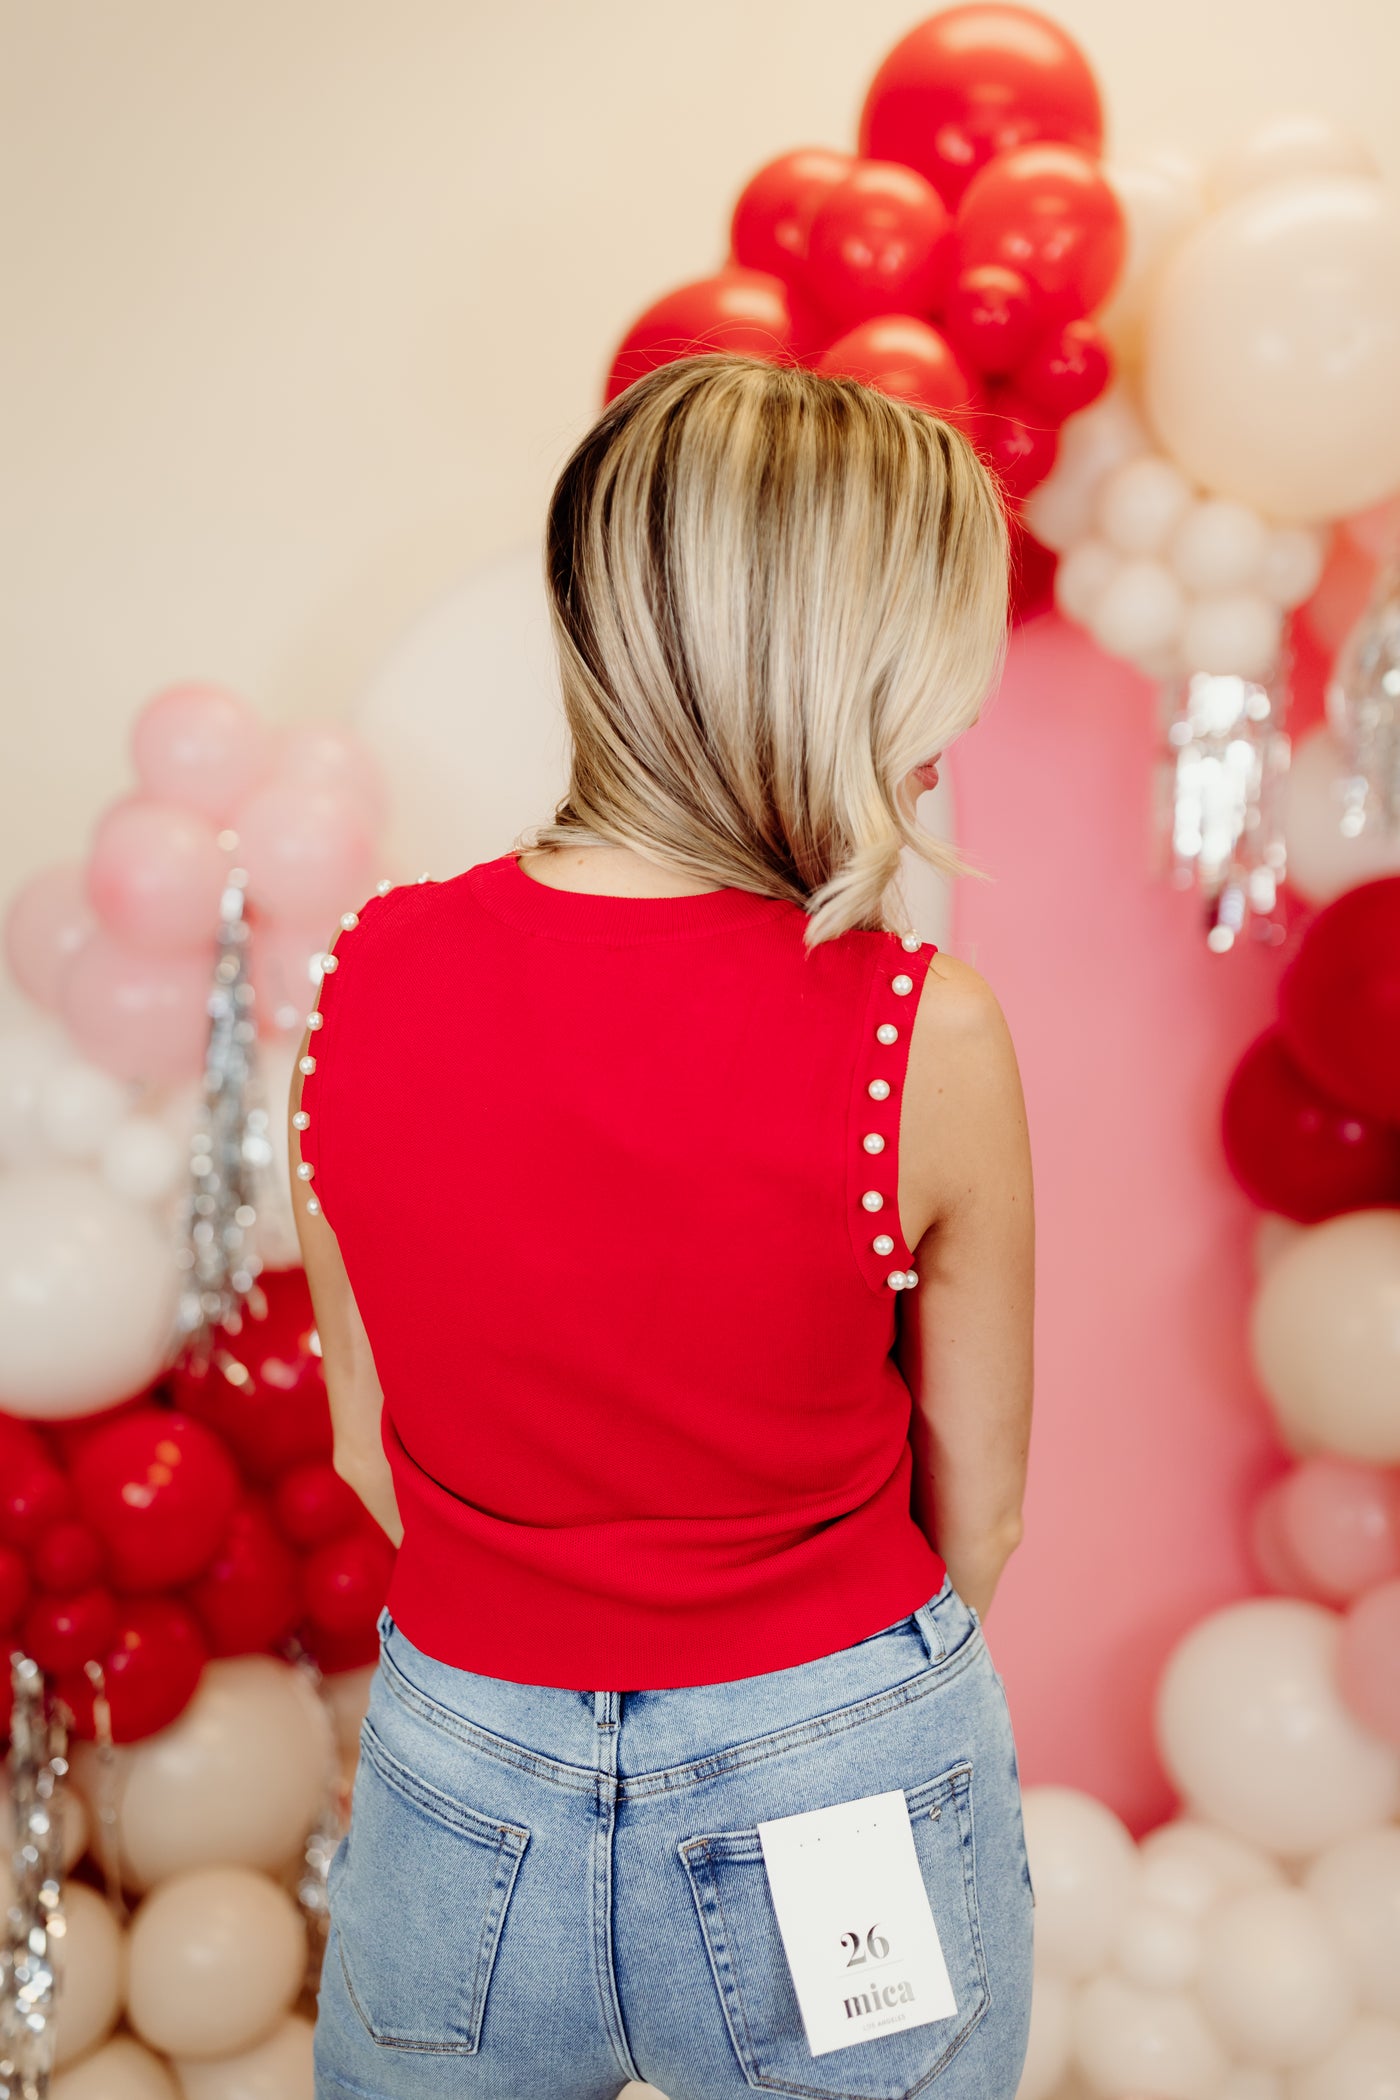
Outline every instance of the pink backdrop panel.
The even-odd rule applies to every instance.
[[[1206,950],[1198,900],[1152,872],[1151,783],[1156,741],[1153,688],[1052,611],[1016,631],[1004,681],[975,728],[950,751],[960,846],[996,879],[956,884],[953,946],[996,990],[1016,1043],[1029,1113],[1037,1212],[1036,1394],[1024,1541],[1006,1570],[987,1621],[988,1638],[1009,1690],[1024,1784],[1060,1782],[1092,1791],[1142,1835],[1178,1805],[1153,1743],[1153,1690],[1173,1643],[1205,1613],[1266,1588],[1248,1556],[1245,1519],[1255,1492],[1288,1463],[1249,1368],[1245,1333],[1258,1214],[1227,1175],[1218,1140],[1219,1101],[1239,1053],[1272,1016],[1282,960],[1294,947],[1246,943],[1223,955]]]

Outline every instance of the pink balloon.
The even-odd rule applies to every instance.
[[[1337,1683],[1342,1696],[1361,1724],[1388,1742],[1400,1746],[1400,1579],[1377,1585],[1355,1601],[1342,1620],[1336,1655]]]
[[[181,804],[221,826],[228,822],[230,813],[270,771],[273,754],[272,733],[251,705],[233,692],[209,683],[189,680],[166,689],[149,700],[137,716],[132,733],[133,758],[144,794],[153,799]]]
[[[1317,1455],[1303,1460],[1280,1486],[1280,1527],[1293,1559],[1310,1579],[1314,1595],[1333,1603],[1346,1602],[1374,1585],[1400,1575],[1400,1485],[1393,1473],[1334,1455]]]
[[[1400,543],[1400,497],[1392,496],[1373,506],[1342,521],[1344,531],[1357,547],[1374,562],[1379,563]]]
[[[360,805],[345,792],[303,787],[294,782],[276,778],[258,789],[235,814],[239,862],[248,872],[248,897],[260,913],[300,924],[330,924],[334,915],[360,902],[372,884],[371,839]]]
[[[58,1009],[61,980],[73,958],[96,929],[96,920],[87,895],[85,869],[80,862],[53,864],[26,880],[12,899],[4,918],[3,949],[8,970],[17,985],[39,1006],[55,1013]]]
[[[1334,532],[1322,576],[1312,596],[1300,607],[1300,617],[1316,641],[1329,653],[1338,650],[1368,604],[1377,573],[1375,561],[1344,532]]]
[[[307,1014],[316,1003],[318,987],[310,968],[313,957],[324,951],[335,930],[334,926],[310,928],[283,921],[259,921],[255,924],[248,951],[250,975],[255,995],[255,1015],[261,1036],[292,1033],[299,1037],[306,1023]]]
[[[120,1078],[174,1083],[197,1075],[203,1068],[209,1029],[207,1003],[212,981],[214,950],[212,940],[207,955],[148,953],[129,949],[100,927],[74,958],[61,984],[60,1013],[81,1055]]]
[[[129,797],[107,809],[96,826],[87,874],[88,896],[107,930],[129,947],[162,953],[205,952],[217,929],[219,901],[231,862],[229,848],[221,847],[212,822],[192,810],[172,803]]]
[[[334,724],[306,724],[284,731],[276,755],[276,777],[304,788],[328,789],[346,794],[358,803],[370,832],[379,833],[386,823],[389,811],[389,793],[379,763],[362,741],[351,731]]]
[[[1284,1493],[1291,1475],[1273,1482],[1257,1496],[1249,1518],[1249,1541],[1253,1557],[1263,1578],[1270,1588],[1284,1595],[1320,1601],[1310,1576],[1295,1556],[1284,1520]]]

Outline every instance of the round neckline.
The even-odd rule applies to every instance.
[[[561,939],[618,944],[708,934],[750,924],[780,911],[801,912],[790,900],[768,897],[734,887],[668,897],[631,896],[560,889],[542,883],[524,870],[515,851],[469,869],[468,877],[480,901],[496,915],[528,931]]]

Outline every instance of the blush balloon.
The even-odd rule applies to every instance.
[[[1222,1143],[1228,1167],[1247,1194],[1262,1207],[1306,1223],[1400,1199],[1400,1130],[1348,1107],[1320,1090],[1294,1063],[1281,1028],[1273,1024],[1246,1049],[1228,1084],[1222,1106]]]
[[[637,378],[664,364],[706,352],[736,352],[778,363],[791,362],[794,354],[793,320],[784,281],[771,273],[729,265],[715,275],[683,284],[647,308],[633,323],[615,352],[605,391],[605,402],[610,402]]]
[[[119,1599],[117,1627],[105,1651],[91,1658],[102,1665],[110,1708],[113,1738],[124,1743],[149,1735],[173,1720],[193,1695],[208,1654],[198,1623],[187,1606],[169,1596]],[[75,1731],[86,1740],[97,1739],[92,1686],[84,1670],[75,1670],[58,1678],[57,1689],[75,1715]]]
[[[139,712],[132,731],[132,755],[144,794],[160,801],[177,803],[223,827],[234,809],[271,768],[272,736],[253,706],[224,687],[192,680],[169,687],[155,695]]]
[[[153,1591],[187,1581],[207,1566],[219,1547],[239,1496],[238,1474],[227,1448],[211,1430],[187,1414],[153,1406],[131,1413],[94,1434],[81,1448],[74,1462],[73,1485],[82,1514],[103,1542],[115,1587],[125,1591]]]
[[[96,825],[87,871],[87,890],[91,904],[110,933],[128,947],[145,952],[181,954],[209,949],[217,929],[220,901],[231,857],[208,818],[178,805],[130,796],[107,809]]]
[[[962,197],[956,223],[959,264],[963,269],[996,262],[1019,270],[1042,298],[1044,314],[1050,323],[1063,323],[1091,313],[1104,302],[1121,272],[1127,246],[1126,221],[1115,193],[1092,156],[1067,145],[1040,142],[1004,155],[981,170]]]
[[[374,834],[382,830],[389,817],[389,794],[381,769],[372,752],[356,734],[333,723],[296,724],[282,732],[275,746],[275,776],[304,789],[328,790],[343,795],[358,804],[366,824]]]
[[[1330,1455],[1316,1455],[1303,1460],[1280,1485],[1281,1528],[1294,1562],[1305,1572],[1315,1594],[1331,1602],[1344,1604],[1375,1585],[1400,1576],[1400,1477],[1392,1472]]]
[[[1337,1676],[1340,1692],[1354,1716],[1375,1736],[1400,1748],[1400,1579],[1377,1585],[1355,1600],[1342,1622],[1337,1655]]]
[[[41,869],[20,886],[5,911],[3,926],[3,954],[12,979],[34,1003],[50,1013],[58,1011],[62,979],[71,961],[96,928],[97,921],[87,894],[86,870],[82,863],[70,862]]]
[[[372,880],[371,832],[360,796],[342,788],[304,787],[294,780],[276,777],[261,785],[234,813],[239,862],[248,872],[248,898],[259,913],[300,923],[326,923],[364,895]]]
[[[933,187],[915,171],[891,161],[861,161],[822,197],[812,217],[802,286],[833,322],[847,328],[887,314],[930,315],[939,309],[947,292],[956,260],[950,215]]]
[[[1320,1089],[1364,1114],[1390,1124],[1400,1123],[1400,875],[1358,884],[1327,905],[1308,926],[1279,986],[1279,1018],[1286,1044],[1295,1061]]]
[[[823,373],[849,377],[955,422],[964,423],[972,413],[977,396],[976,387],[958,361],[945,337],[928,323],[910,315],[888,315],[864,323],[839,337],[818,359],[816,369]]]
[[[89,1061],[120,1078],[162,1083],[188,1080],[203,1069],[209,1034],[208,998],[213,964],[212,929],[208,955],[149,953],[131,948],[100,927],[74,956],[62,980],[59,1011],[78,1051]]]
[[[1284,1491],[1288,1483],[1286,1477],[1270,1484],[1256,1498],[1249,1520],[1249,1543],[1255,1561],[1264,1579],[1275,1592],[1285,1595],[1322,1601],[1315,1591],[1309,1577],[1296,1558],[1284,1519]]]

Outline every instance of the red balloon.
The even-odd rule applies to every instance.
[[[19,1553],[7,1546],[0,1546],[0,1632],[11,1633],[18,1624],[29,1598],[29,1580],[24,1561]],[[0,1674],[8,1674],[8,1665],[4,1665]]]
[[[1228,1166],[1245,1191],[1260,1206],[1303,1223],[1313,1223],[1352,1210],[1400,1202],[1400,1131],[1345,1106],[1316,1087],[1294,1062],[1280,1027],[1266,1029],[1246,1050],[1227,1085],[1222,1107],[1222,1141]]]
[[[35,1599],[25,1617],[22,1633],[23,1644],[43,1669],[57,1676],[80,1669],[88,1659],[101,1660],[109,1648],[119,1624],[118,1602],[110,1590],[95,1584],[77,1593],[63,1596],[41,1595]]]
[[[372,1520],[366,1519],[364,1527],[314,1550],[303,1563],[303,1582],[306,1611],[315,1631],[347,1636],[373,1624],[383,1604],[394,1562],[394,1548]]]
[[[31,1568],[35,1581],[43,1589],[61,1595],[73,1595],[100,1580],[104,1571],[104,1557],[101,1542],[90,1526],[72,1517],[55,1522],[39,1536],[32,1553]]]
[[[1051,472],[1059,447],[1059,434],[1044,411],[1018,394],[1013,387],[998,388],[972,418],[971,433],[985,461],[995,472],[1009,503],[1019,502]]]
[[[1286,1044],[1295,1061],[1320,1089],[1363,1114],[1387,1123],[1400,1123],[1400,876],[1388,876],[1354,886],[1321,910],[1306,928],[1297,952],[1281,978],[1279,996],[1280,1020]]]
[[[188,1607],[172,1597],[146,1597],[119,1600],[117,1627],[104,1653],[92,1658],[103,1665],[114,1740],[126,1742],[143,1738],[173,1721],[192,1697],[208,1654],[197,1622]],[[92,1685],[81,1668],[58,1677],[57,1690],[73,1712],[75,1732],[89,1741],[96,1738]]]
[[[171,1384],[176,1405],[216,1430],[252,1479],[267,1483],[291,1465],[332,1455],[333,1435],[312,1303],[303,1269],[264,1272],[259,1279],[268,1307],[264,1320],[246,1319],[241,1335],[229,1339],[225,1350],[202,1376],[185,1364],[174,1373]]]
[[[200,1622],[212,1655],[225,1656],[262,1651],[283,1639],[292,1630],[301,1612],[300,1573],[296,1558],[279,1535],[263,1502],[250,1496],[235,1509],[220,1546],[211,1563],[185,1593]]]
[[[56,1464],[46,1443],[28,1424],[8,1416],[0,1417],[0,1542],[29,1549],[45,1529],[71,1512],[72,1495],[68,1480]]]
[[[642,375],[664,364],[707,352],[737,352],[779,363],[793,360],[794,344],[792,316],[783,279],[768,273],[729,265],[715,275],[683,285],[653,304],[633,323],[615,353],[603,399],[608,403]]]
[[[822,354],[815,369],[826,374],[850,377],[961,425],[966,422],[978,400],[976,384],[967,376],[941,332],[913,315],[888,315],[864,323],[841,336]]]
[[[734,264],[780,277],[791,284],[805,266],[812,217],[825,195],[846,177],[855,163],[852,155],[823,147],[796,149],[769,162],[759,169],[740,194],[731,219],[731,259]]]
[[[1057,425],[1098,398],[1107,385],[1111,368],[1107,344],[1092,320],[1082,319],[1067,323],[1046,335],[1014,372],[1012,383],[1019,395],[1045,412]]]
[[[1043,323],[1042,302],[1021,273],[998,263],[960,271],[948,295],[940,323],[943,332],[969,369],[997,375],[1008,373],[1027,356]]]
[[[987,165],[969,186],[959,208],[956,226],[960,270],[995,263],[1019,271],[1041,295],[1046,322],[1061,323],[1090,313],[1102,303],[1120,274],[1126,250],[1126,224],[1116,196],[1093,157],[1068,145],[1041,143],[1024,147]]]
[[[240,1481],[228,1449],[212,1431],[188,1415],[152,1405],[97,1432],[79,1451],[74,1462],[73,1482],[80,1509],[104,1544],[114,1587],[124,1591],[158,1590],[187,1581],[205,1567],[217,1550],[239,1496]]]
[[[299,1629],[299,1636],[325,1675],[371,1666],[378,1661],[380,1648],[376,1612],[375,1621],[348,1634],[333,1634],[322,1628],[307,1623]]]
[[[924,174],[952,208],[972,178],[991,160],[1035,140],[1062,140],[1091,155],[1100,152],[1103,134],[1102,106],[1094,76],[1081,50],[1057,23],[1034,10],[1012,5],[969,5],[944,8],[911,30],[886,56],[868,90],[860,123],[860,153],[904,163]]]
[[[277,1483],[273,1496],[273,1513],[281,1532],[292,1544],[303,1549],[318,1546],[351,1530],[361,1521],[364,1513],[360,1498],[328,1461],[314,1461],[288,1471]]]
[[[1010,616],[1013,622],[1024,623],[1044,612],[1054,609],[1054,578],[1059,557],[1029,533],[1020,514],[1012,510],[1008,519],[1010,547]]]
[[[835,323],[847,327],[888,314],[932,314],[940,307],[950,283],[956,252],[951,218],[936,191],[917,172],[893,162],[861,161],[819,201],[810,225],[806,268],[800,281],[803,289]]]

